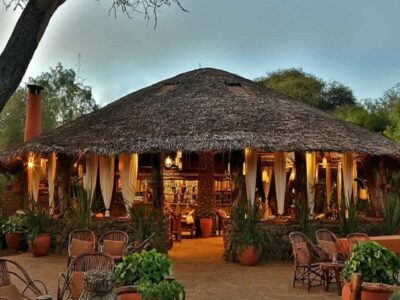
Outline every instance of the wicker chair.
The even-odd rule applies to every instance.
[[[83,273],[87,271],[99,270],[102,271],[113,271],[114,267],[114,262],[113,258],[109,255],[105,253],[84,253],[79,255],[72,259],[66,274],[60,274],[58,281],[57,300],[72,299],[76,299],[83,290]]]
[[[94,233],[92,231],[84,229],[73,230],[69,235],[68,254],[68,265],[69,265],[72,259],[78,255],[84,253],[88,253],[86,252],[92,253],[95,251],[96,241],[96,237]],[[73,241],[74,243],[76,239],[77,240],[87,242],[92,242],[92,245],[88,245],[90,249],[86,249],[82,251],[76,251],[73,247]]]
[[[301,282],[304,286],[304,282],[307,281],[308,291],[313,287],[320,286],[324,284],[322,273],[319,266],[321,262],[327,261],[327,257],[324,252],[319,246],[315,246],[310,239],[306,237],[303,233],[299,232],[291,232],[289,235],[289,240],[291,244],[294,258],[294,266],[293,287],[295,287],[296,282]],[[320,281],[316,284],[313,284],[318,281]]]
[[[135,246],[135,243],[131,243],[124,251],[124,256],[128,256],[134,253],[139,253],[142,251],[147,249],[152,246],[155,235],[155,233],[152,233],[147,239],[137,246]]]
[[[30,299],[25,294],[28,292],[32,293],[35,297],[48,294],[47,288],[42,281],[38,280],[32,280],[22,266],[16,262],[8,259],[0,258],[0,289],[10,285],[14,284],[12,277],[18,279],[16,285],[23,288],[22,291],[15,290],[23,299]],[[0,299],[1,297],[5,298],[5,295],[0,295]],[[10,265],[11,271],[9,268]]]
[[[358,233],[352,233],[347,235],[347,238],[349,246],[349,253],[353,253],[352,252],[357,243],[361,241],[369,241],[370,239],[368,235],[367,234],[356,232]]]
[[[337,238],[335,234],[332,232],[328,230],[324,229],[318,229],[316,232],[316,239],[318,244],[330,260],[334,259],[333,258],[334,253],[337,253],[337,258],[341,261],[343,261],[347,258],[337,252],[336,243]]]
[[[103,234],[100,238],[98,244],[98,251],[103,253],[107,253],[113,257],[115,261],[120,261],[122,258],[124,251],[128,244],[129,238],[128,234],[125,232],[117,230],[112,230],[114,231],[109,231]],[[107,241],[117,242],[117,244],[111,245],[113,244],[107,245]],[[119,247],[121,243],[122,244],[121,251],[119,251]],[[104,245],[104,244],[106,240],[106,245]]]

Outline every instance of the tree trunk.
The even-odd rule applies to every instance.
[[[18,87],[25,73],[37,47],[45,31],[52,16],[58,7],[66,1],[64,0],[29,0],[24,9],[15,27],[9,40],[0,57],[0,113],[7,102]]]
[[[163,207],[164,200],[163,202],[163,182],[162,178],[161,153],[155,153],[151,155],[152,171],[152,179],[151,177],[152,183],[152,202],[154,206],[155,207],[159,209]]]
[[[59,205],[60,213],[63,214],[67,211],[71,195],[70,190],[71,192],[71,176],[73,168],[73,157],[61,154],[58,157],[58,166],[57,164],[58,173],[57,171],[58,180],[60,183],[58,199],[59,199]]]
[[[295,191],[296,199],[301,200],[307,201],[306,197],[307,193],[307,184],[306,177],[307,179],[306,166],[306,162],[305,153],[295,152],[295,166],[296,170],[295,183]]]
[[[215,201],[215,189],[214,166],[214,157],[213,153],[209,152],[200,152],[200,165],[203,160],[204,162],[204,166],[199,166],[198,187],[198,200],[199,205],[197,213],[197,217],[202,218],[211,218],[214,214],[214,210],[216,206]]]

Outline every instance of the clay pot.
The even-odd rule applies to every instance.
[[[390,292],[380,292],[366,291],[362,291],[361,294],[361,300],[388,300],[392,293]],[[350,300],[350,283],[346,282],[343,287],[342,292],[342,300]]]
[[[36,237],[33,241],[30,241],[30,245],[31,251],[34,257],[38,257],[48,255],[50,244],[51,238],[50,234],[46,233],[48,234],[41,234]]]
[[[5,241],[6,239],[7,248],[11,250],[16,250],[20,247],[23,236],[23,232],[9,232],[5,234]]]
[[[120,300],[140,300],[141,298],[139,293],[127,293],[129,294],[125,294],[118,296],[118,298]]]
[[[256,248],[252,246],[248,245],[240,254],[239,252],[239,261],[241,265],[248,266],[253,266],[257,264],[260,258],[261,253],[261,249],[260,248]]]
[[[200,227],[203,239],[204,238],[206,238],[211,237],[212,225],[212,219],[206,218],[201,218],[200,221]]]

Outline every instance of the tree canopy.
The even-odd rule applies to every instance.
[[[80,116],[99,108],[92,96],[91,88],[85,85],[83,80],[78,78],[76,72],[72,69],[66,69],[59,63],[54,68],[50,68],[49,72],[44,72],[34,78],[30,78],[30,82],[43,86],[42,97],[42,131],[46,132],[60,125],[67,123]],[[17,145],[23,142],[25,119],[26,97],[24,88],[19,87],[0,114],[0,149],[2,149]]]

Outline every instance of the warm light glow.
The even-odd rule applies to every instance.
[[[33,169],[34,167],[34,158],[33,156],[29,156],[27,165],[28,169]]]
[[[322,161],[322,167],[325,169],[327,166],[327,159],[324,157]]]
[[[183,168],[183,164],[181,160],[178,165],[179,170],[182,170]]]
[[[244,161],[243,166],[243,176],[247,175],[246,174],[246,165]]]
[[[359,199],[362,200],[368,200],[367,190],[363,188],[362,187],[359,191]]]
[[[265,182],[269,182],[270,180],[268,173],[268,172],[267,168],[264,168],[262,172],[262,181]]]
[[[296,172],[295,168],[292,168],[292,169],[289,179],[290,181],[294,181],[295,180]]]
[[[178,150],[177,153],[176,157],[178,158],[182,158],[183,154],[181,150]]]
[[[165,167],[167,168],[171,168],[173,164],[173,159],[172,161],[171,157],[167,156],[167,158],[165,160]]]

